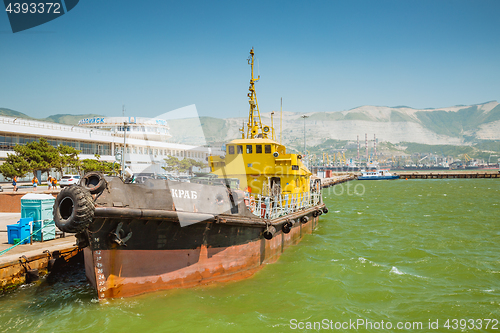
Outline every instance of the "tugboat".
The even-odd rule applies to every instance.
[[[254,85],[260,78],[254,78],[254,52],[252,48],[248,62],[251,66],[251,78],[248,96],[250,108],[246,134],[242,127],[242,138],[227,143],[225,156],[209,157],[212,174],[209,181],[185,182],[157,179],[147,179],[138,185],[125,177],[105,176],[94,171],[84,175],[79,185],[73,185],[62,190],[54,202],[54,221],[62,231],[76,233],[78,247],[83,248],[87,277],[96,290],[99,299],[127,297],[160,290],[189,287],[215,282],[233,281],[249,277],[265,264],[275,262],[286,247],[297,243],[318,224],[318,216],[329,211],[322,202],[320,180],[311,180],[311,173],[304,164],[299,154],[289,154],[284,146],[274,140],[274,128],[262,125]]]

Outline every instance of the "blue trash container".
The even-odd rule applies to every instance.
[[[34,220],[30,217],[31,218],[21,218],[17,224],[7,225],[8,237],[8,244],[14,244],[14,239],[18,239],[23,242],[20,244],[26,244],[31,242],[29,238],[23,241],[22,240],[30,236],[31,232],[31,222]]]

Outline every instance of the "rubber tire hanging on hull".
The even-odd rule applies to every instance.
[[[80,182],[80,185],[90,191],[91,194],[94,194],[102,192],[106,187],[106,182],[103,175],[99,172],[87,172],[82,178]]]
[[[64,232],[75,233],[83,231],[93,220],[95,210],[95,206],[90,191],[83,187],[78,185],[73,185],[63,189],[56,198],[53,209],[54,222],[59,229]]]

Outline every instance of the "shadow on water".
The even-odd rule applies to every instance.
[[[95,292],[86,277],[82,251],[78,255],[68,260],[68,262],[55,267],[45,279],[41,280],[40,284],[36,287],[34,295],[39,300],[44,303],[42,307],[60,306],[61,302],[70,302],[81,301],[87,303],[96,298]]]

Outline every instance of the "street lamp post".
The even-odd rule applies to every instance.
[[[125,167],[125,163],[126,141],[126,136],[127,122],[124,122],[123,130],[124,132],[124,143],[122,151],[121,162],[121,167],[122,175],[123,177]]]
[[[305,119],[309,117],[309,116],[304,115],[300,116],[304,119],[304,153],[304,157],[306,154],[306,128]]]
[[[307,155],[306,144],[306,126],[305,122],[306,118],[310,117],[306,115],[304,115],[300,116],[304,119],[304,147],[303,156],[305,157]],[[307,163],[307,158],[306,160],[306,165]]]

